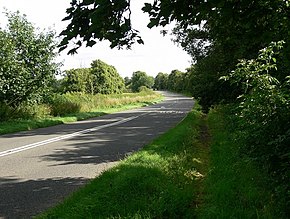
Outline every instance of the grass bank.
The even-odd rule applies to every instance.
[[[40,216],[39,218],[194,218],[197,214],[196,208],[202,203],[202,181],[206,172],[208,156],[208,146],[201,143],[203,135],[200,128],[204,126],[202,113],[194,109],[179,125],[155,140],[138,152],[128,157],[122,161],[115,167],[105,172],[68,198],[63,203]]]
[[[150,92],[144,92],[140,93],[132,93],[108,95],[87,95],[75,93],[75,94],[60,95],[52,101],[51,105],[45,106],[33,106],[33,114],[31,109],[27,110],[27,106],[25,109],[25,114],[23,109],[18,109],[18,112],[21,111],[20,116],[24,114],[22,119],[10,119],[7,121],[0,122],[0,134],[4,134],[35,129],[45,127],[66,123],[73,122],[99,116],[106,114],[140,107],[152,104],[162,100],[162,96],[156,93]]]
[[[267,174],[261,170],[254,160],[241,153],[242,142],[238,142],[235,140],[238,133],[232,125],[232,116],[228,114],[226,108],[219,108],[209,111],[208,120],[209,130],[211,134],[211,152],[209,169],[209,173],[205,181],[204,204],[200,211],[199,218],[281,218],[277,212],[276,206],[269,189],[268,178]]]

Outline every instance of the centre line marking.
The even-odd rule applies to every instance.
[[[87,129],[69,134],[53,138],[38,142],[22,146],[12,149],[7,150],[2,152],[0,152],[0,157],[2,157],[17,153],[34,148],[45,145],[55,142],[74,137],[84,134],[99,130],[109,127],[115,126],[121,124],[122,124],[135,119],[139,117],[140,116],[134,116],[122,120],[104,125],[99,126],[88,129]]]

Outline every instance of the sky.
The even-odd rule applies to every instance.
[[[122,77],[131,77],[134,71],[143,71],[150,75],[155,77],[159,72],[168,73],[176,69],[183,71],[190,66],[191,62],[190,56],[178,46],[172,42],[173,36],[168,35],[164,37],[160,33],[160,28],[154,28],[150,29],[146,27],[149,20],[148,16],[141,11],[144,1],[136,0],[131,1],[132,7],[132,24],[133,28],[139,30],[141,36],[146,45],[134,45],[131,50],[122,49],[124,50],[112,49],[109,47],[110,43],[105,41],[98,43],[92,47],[83,47],[78,50],[78,54],[74,55],[67,55],[67,50],[61,52],[57,60],[63,63],[62,70],[77,68],[88,68],[93,60],[99,59],[110,65],[114,66]],[[5,8],[13,12],[19,10],[21,14],[26,14],[28,20],[41,30],[51,28],[55,30],[58,34],[66,27],[67,23],[61,20],[66,16],[66,10],[70,5],[70,0],[0,0],[0,27],[4,28],[7,21],[3,13]]]

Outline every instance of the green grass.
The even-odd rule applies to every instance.
[[[18,119],[0,122],[0,134],[14,133],[16,132],[30,130],[39,128],[52,126],[54,125],[73,122],[99,116],[116,112],[126,110],[137,108],[153,104],[162,100],[162,97],[155,95],[144,95],[136,96],[136,94],[127,94],[123,95],[112,95],[112,97],[107,99],[107,103],[106,107],[101,107],[92,109],[88,112],[81,112],[60,116],[54,117],[50,116],[42,118],[28,119]],[[148,100],[148,96],[149,96],[151,100]]]
[[[205,116],[195,107],[181,123],[146,146],[141,150],[123,160],[116,166],[94,179],[88,184],[67,198],[64,202],[42,214],[37,218],[203,218],[282,218],[277,213],[275,201],[267,185],[268,175],[257,166],[255,161],[240,153],[241,142],[234,141],[237,133],[231,125],[231,118],[223,108],[218,108],[210,111],[209,115]]]
[[[128,157],[122,161],[115,167],[105,172],[68,198],[63,203],[43,214],[38,218],[194,218],[196,215],[196,207],[202,203],[201,190],[207,164],[208,156],[208,147],[200,142],[200,127],[204,125],[202,115],[199,111],[193,110],[179,125],[155,140],[138,152]]]
[[[235,141],[236,131],[230,125],[231,119],[222,108],[218,108],[210,111],[208,118],[208,122],[211,135],[211,158],[209,168],[210,168],[208,176],[205,181],[205,186],[204,203],[199,215],[200,218],[279,218],[274,212],[274,204],[267,186],[267,174],[260,170],[258,165],[256,165],[255,161],[242,154],[239,149],[241,146],[241,142]]]

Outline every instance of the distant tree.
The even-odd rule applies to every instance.
[[[115,67],[111,66],[100,60],[96,60],[91,63],[91,71],[92,79],[94,87],[94,93],[108,94],[117,93],[122,93],[125,87],[124,80],[118,73]]]
[[[154,78],[152,76],[148,76],[145,72],[139,71],[135,72],[134,72],[131,79],[131,88],[133,92],[138,92],[142,86],[144,86],[150,89],[153,87],[154,83]]]
[[[178,70],[174,70],[169,74],[168,79],[168,89],[174,91],[178,92],[183,91],[184,83],[184,73]]]
[[[94,93],[94,88],[93,79],[90,68],[81,68],[77,69],[72,69],[65,71],[65,75],[62,81],[62,92],[66,93],[67,92],[80,92],[92,94]]]
[[[8,23],[6,29],[0,29],[0,81],[0,102],[5,102],[5,104],[12,106],[17,106],[23,102],[39,102],[48,91],[51,87],[58,69],[58,65],[53,61],[57,55],[55,51],[56,46],[55,39],[55,35],[53,31],[45,32],[37,32],[33,25],[27,21],[26,17],[18,12],[14,13],[6,12]]]
[[[160,72],[160,74],[159,72],[155,78],[154,83],[154,89],[161,90],[166,90],[168,87],[168,74]]]
[[[131,83],[131,79],[129,77],[125,77],[124,79],[125,85],[126,87],[130,85]]]

